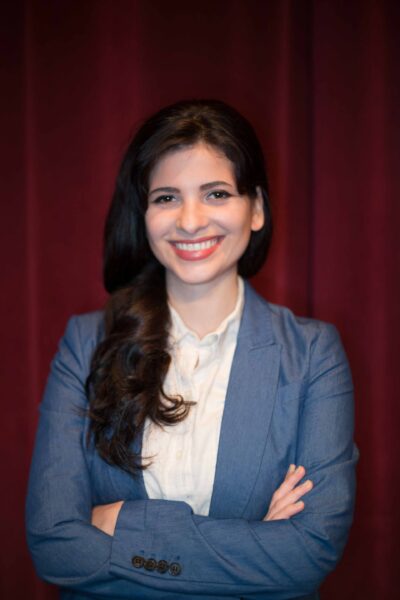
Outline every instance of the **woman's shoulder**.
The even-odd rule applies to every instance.
[[[266,301],[271,314],[271,319],[274,331],[279,336],[283,334],[287,335],[291,330],[297,334],[308,338],[312,338],[321,334],[327,331],[336,332],[336,328],[333,324],[313,317],[309,317],[298,315],[288,307]]]
[[[340,344],[340,337],[336,328],[333,324],[315,318],[304,316],[299,316],[288,307],[270,302],[253,290],[251,290],[249,296],[251,307],[255,309],[259,321],[258,326],[263,327],[260,319],[263,319],[265,328],[270,329],[271,336],[275,342],[285,348],[309,349],[318,341],[327,339],[331,341],[335,341]]]
[[[69,328],[76,329],[79,333],[85,337],[101,338],[104,332],[104,310],[97,310],[80,314],[75,314],[71,316],[67,324],[67,330]]]
[[[264,338],[264,343],[273,344],[280,348],[281,376],[282,384],[297,382],[306,378],[316,378],[325,373],[336,373],[340,371],[342,378],[350,382],[351,378],[346,355],[338,331],[334,325],[317,319],[296,315],[290,308],[269,302],[257,294],[249,301],[251,311],[255,317],[253,331],[256,331],[255,324],[259,328],[255,335],[258,339]],[[265,330],[267,334],[259,332]]]
[[[68,320],[64,333],[59,342],[58,349],[51,362],[51,366],[46,388],[42,403],[42,408],[65,413],[86,407],[87,400],[85,390],[85,384],[90,371],[91,358],[96,347],[102,337],[104,329],[104,311],[95,311],[88,313],[71,316]]]
[[[64,334],[60,344],[60,350],[65,347],[76,355],[81,357],[86,362],[85,358],[90,357],[98,344],[104,336],[104,310],[98,310],[80,314],[72,315],[68,320]]]

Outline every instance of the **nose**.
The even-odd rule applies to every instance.
[[[203,228],[207,227],[209,220],[206,212],[206,208],[200,203],[194,199],[188,199],[183,202],[176,220],[176,226],[178,230],[191,235],[196,233]]]

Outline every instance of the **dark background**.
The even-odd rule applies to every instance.
[[[25,489],[37,418],[37,410],[51,359],[69,315],[100,307],[105,298],[101,283],[101,245],[103,224],[121,154],[136,123],[160,106],[187,97],[216,97],[227,101],[247,115],[258,131],[266,153],[271,182],[276,232],[271,258],[254,285],[269,300],[288,305],[298,313],[333,322],[341,332],[353,369],[356,392],[356,437],[361,453],[355,522],[344,557],[322,588],[322,600],[347,599],[378,600],[395,598],[400,564],[398,471],[400,454],[399,327],[400,105],[400,2],[371,0],[189,1],[34,0],[1,3],[1,186],[2,192],[0,232],[3,290],[0,298],[2,394],[0,453],[2,463],[0,597],[6,599],[53,599],[55,591],[35,577],[25,544],[23,518]]]

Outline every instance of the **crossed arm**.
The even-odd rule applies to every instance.
[[[268,521],[284,519],[288,519],[304,509],[304,502],[299,499],[312,489],[313,485],[310,479],[300,484],[301,479],[305,476],[305,470],[303,466],[296,466],[291,464],[282,483],[274,493],[271,500],[268,511],[262,521]],[[110,536],[114,535],[116,524],[120,510],[124,502],[119,501],[113,503],[95,506],[92,510],[91,524]]]

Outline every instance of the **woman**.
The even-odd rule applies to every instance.
[[[39,576],[62,587],[64,598],[288,598],[317,598],[317,586],[334,567],[343,549],[352,518],[356,453],[352,440],[352,384],[346,358],[333,326],[295,316],[287,309],[266,303],[242,280],[256,274],[265,260],[272,232],[267,183],[261,148],[249,123],[234,110],[218,100],[177,103],[158,112],[139,129],[128,149],[119,174],[105,230],[105,287],[111,295],[105,311],[71,318],[55,359],[42,404],[27,505],[28,541]]]

